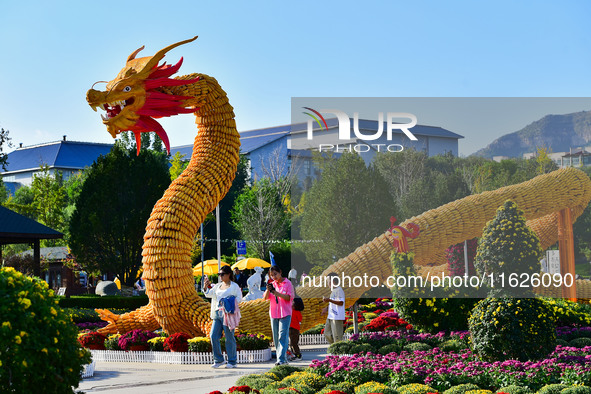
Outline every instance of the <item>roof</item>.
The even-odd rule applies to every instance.
[[[7,159],[8,163],[6,171],[4,174],[30,170],[38,170],[41,165],[47,165],[51,168],[74,169],[82,169],[90,165],[101,155],[105,155],[110,152],[113,144],[69,141],[58,141],[19,148],[9,153]]]
[[[246,131],[240,133],[240,140],[241,144],[240,151],[243,154],[248,154],[262,147],[286,136],[290,134],[291,130],[291,125],[280,126]],[[182,145],[184,146],[172,147],[171,150],[171,156],[174,156],[178,151],[181,155],[185,155],[184,159],[189,160],[192,154],[193,145]]]
[[[26,243],[36,239],[50,239],[63,238],[63,234],[44,225],[17,213],[4,207],[0,206],[0,244],[17,243]]]
[[[65,260],[69,257],[68,248],[64,246],[58,247],[46,247],[40,248],[40,254],[41,258],[44,258],[48,260]],[[17,255],[24,256],[32,256],[34,252],[31,248],[28,250],[20,253]]]
[[[291,133],[291,125],[284,125],[275,127],[245,131],[240,133],[241,149],[241,153],[247,154],[268,144],[282,138]]]

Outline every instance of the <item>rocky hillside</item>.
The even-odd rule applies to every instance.
[[[591,110],[563,115],[548,115],[530,124],[518,131],[502,136],[494,141],[486,147],[475,152],[474,155],[490,158],[494,156],[498,156],[521,157],[523,153],[534,152],[537,147],[549,147],[554,152],[568,151],[572,147],[583,147],[591,144]]]

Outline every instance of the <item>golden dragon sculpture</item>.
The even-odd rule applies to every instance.
[[[237,168],[240,144],[233,111],[226,94],[214,78],[203,74],[193,74],[170,78],[181,67],[182,59],[174,66],[159,63],[168,51],[180,45],[195,41],[196,37],[167,46],[151,57],[136,58],[142,47],[132,53],[116,78],[106,84],[106,91],[88,90],[87,101],[94,110],[100,108],[106,111],[103,122],[113,137],[123,131],[133,131],[140,147],[140,133],[156,131],[170,151],[168,137],[156,118],[185,113],[195,113],[198,132],[188,167],[170,186],[154,207],[147,224],[143,248],[143,276],[149,301],[148,305],[119,316],[107,310],[97,310],[108,326],[99,331],[106,333],[123,333],[135,329],[153,330],[160,327],[169,333],[184,332],[195,336],[209,334],[211,323],[209,316],[210,304],[197,295],[194,285],[190,255],[191,245],[201,223],[229,190]],[[442,261],[444,250],[450,245],[481,235],[484,226],[506,199],[513,199],[525,213],[528,224],[538,235],[544,248],[556,242],[558,236],[556,228],[556,212],[569,207],[576,220],[591,199],[591,181],[581,170],[563,169],[533,179],[524,183],[466,197],[407,220],[400,225],[407,228],[411,222],[420,226],[420,237],[408,240],[408,249],[415,253],[415,263],[424,266]],[[324,273],[344,273],[350,276],[371,274],[384,280],[393,273],[388,260],[392,251],[392,235],[386,232],[330,266]],[[267,304],[261,299],[241,303],[241,329],[271,334]],[[306,302],[302,325],[303,330],[323,321],[321,296],[329,294],[326,287],[298,287],[297,292]],[[369,289],[364,286],[350,286],[344,285],[348,306]],[[430,270],[445,270],[443,265]]]

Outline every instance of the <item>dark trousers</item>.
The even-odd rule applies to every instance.
[[[290,344],[294,355],[297,356],[301,355],[299,345],[300,331],[296,329],[289,327],[289,332]]]

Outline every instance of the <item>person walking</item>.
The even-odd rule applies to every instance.
[[[288,364],[286,356],[289,343],[289,330],[292,312],[292,299],[294,295],[293,287],[290,281],[282,276],[282,270],[276,266],[271,266],[269,272],[272,282],[268,284],[263,299],[271,301],[269,311],[271,322],[274,343],[276,348],[277,361],[276,365]]]
[[[214,361],[212,368],[218,368],[226,364],[226,368],[237,368],[237,349],[234,331],[237,325],[240,315],[238,304],[242,301],[242,292],[240,288],[233,280],[232,269],[228,266],[222,266],[219,272],[219,277],[221,281],[210,288],[211,284],[207,275],[204,279],[205,296],[212,299],[211,305],[210,316],[213,321],[210,334],[210,339],[212,346]],[[225,344],[228,360],[227,365],[224,360],[220,342],[222,331],[225,335]]]
[[[288,278],[292,283],[293,286],[297,286],[297,271],[295,268],[291,268],[291,269],[288,273]]]
[[[297,361],[302,360],[301,352],[299,346],[300,333],[302,318],[302,313],[301,313],[304,309],[304,304],[302,298],[296,295],[293,299],[292,308],[292,316],[289,331],[289,335],[291,350],[293,354],[292,361]]]
[[[329,297],[323,297],[323,302],[328,303],[328,315],[324,330],[324,334],[329,344],[343,340],[343,338],[345,315],[345,294],[343,289],[335,283],[339,276],[333,272],[326,275],[329,277],[331,285],[331,293]]]

